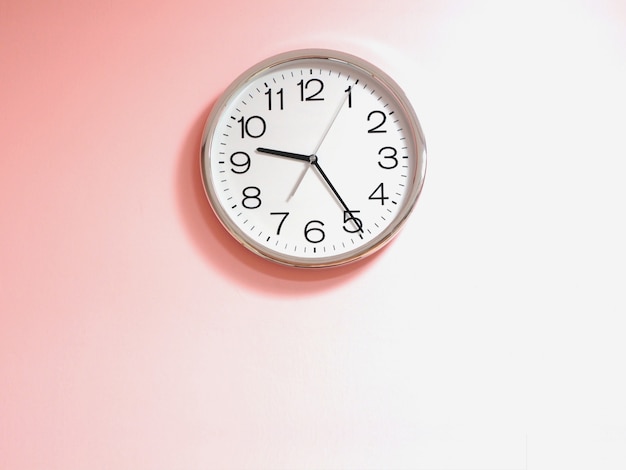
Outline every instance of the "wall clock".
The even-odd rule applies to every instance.
[[[274,56],[252,67],[232,83],[212,109],[203,132],[201,151],[201,169],[205,191],[212,208],[223,225],[242,245],[266,259],[295,267],[325,267],[341,265],[360,259],[380,249],[397,233],[413,209],[423,185],[426,165],[426,147],[424,137],[413,108],[398,85],[385,73],[370,63],[348,54],[327,50],[297,50]]]

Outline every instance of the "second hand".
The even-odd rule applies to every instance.
[[[346,93],[334,113],[329,123],[322,134],[315,149],[312,154],[315,158],[315,162],[311,161],[319,170],[319,165],[316,165],[317,159],[317,154],[330,130],[343,107],[349,95]],[[296,192],[303,180],[307,172],[309,167],[307,166],[302,172],[299,177],[294,187],[290,193],[287,198],[287,202],[294,196]],[[324,179],[330,184],[326,177]]]

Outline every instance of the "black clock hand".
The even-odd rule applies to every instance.
[[[308,162],[315,167],[342,206],[349,215],[353,218],[353,213],[344,201],[319,164],[317,156],[313,155],[307,156],[307,155],[260,147],[256,148],[257,152],[289,158],[295,159]],[[359,231],[363,232],[362,226],[358,225]]]
[[[278,150],[259,147],[256,150],[257,152],[262,153],[278,156],[299,160],[308,162],[310,163],[314,157],[311,155],[307,155],[289,152]]]
[[[311,160],[311,164],[315,167],[335,196],[340,203],[348,214],[353,218],[353,212],[349,209],[347,205],[341,197],[336,189],[320,166],[317,157],[313,156]],[[363,232],[362,225],[357,223],[358,231]]]

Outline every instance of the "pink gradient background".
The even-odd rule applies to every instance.
[[[625,334],[625,249],[626,9],[623,2],[338,0],[309,2],[79,1],[0,0],[0,469],[408,468],[419,469],[624,468],[626,435]],[[296,271],[266,263],[241,249],[220,227],[203,196],[198,166],[199,141],[207,114],[222,90],[243,70],[272,54],[301,47],[331,47],[358,54],[387,69],[404,87],[422,121],[430,152],[425,189],[416,210],[399,238],[375,257],[359,264],[329,271]]]

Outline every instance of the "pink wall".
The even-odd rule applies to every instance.
[[[81,1],[0,0],[0,469],[401,468],[422,469],[625,468],[626,431],[624,367],[625,249],[626,9],[621,2],[497,1],[319,0],[315,2]],[[429,166],[423,195],[405,229],[390,246],[366,262],[329,271],[299,271],[272,265],[242,250],[221,228],[204,197],[197,163],[201,132],[212,103],[237,74],[271,54],[301,47],[331,47],[360,55],[391,72],[412,99],[429,143]]]

